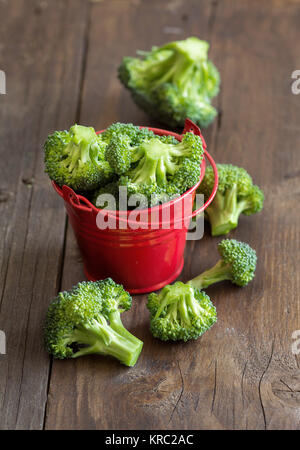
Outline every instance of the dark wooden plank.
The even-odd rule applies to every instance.
[[[0,95],[1,149],[1,203],[0,226],[2,235],[0,276],[1,294],[0,329],[6,333],[7,343],[7,355],[0,355],[0,429],[37,429],[43,427],[50,360],[43,347],[42,326],[49,299],[54,295],[59,287],[64,239],[65,213],[62,204],[57,199],[43,170],[43,157],[41,146],[48,133],[55,129],[66,128],[75,121],[84,49],[86,2],[80,0],[43,2],[34,0],[18,0],[14,2],[0,2],[0,15],[3,19],[0,33],[1,69],[5,71],[7,79],[7,95]]]
[[[258,250],[259,262],[255,281],[246,289],[238,289],[228,283],[208,289],[218,311],[218,323],[198,341],[185,344],[162,343],[153,339],[149,331],[148,315],[145,309],[145,296],[136,297],[133,310],[125,315],[125,324],[146,343],[137,367],[128,369],[113,361],[97,357],[90,357],[75,361],[62,361],[53,363],[45,428],[164,429],[168,428],[231,429],[299,428],[299,358],[291,353],[291,333],[299,327],[299,215],[297,210],[299,194],[299,135],[296,123],[300,108],[299,99],[290,92],[290,75],[299,65],[299,50],[295,44],[299,39],[300,5],[293,1],[273,1],[271,5],[255,0],[216,2],[187,1],[149,2],[117,0],[93,5],[89,41],[89,52],[84,84],[80,120],[101,129],[116,120],[147,124],[153,123],[135,107],[116,79],[115,70],[122,56],[133,53],[137,46],[143,49],[162,42],[195,34],[212,42],[212,58],[220,69],[222,77],[222,91],[218,101],[223,114],[205,134],[211,152],[219,162],[230,162],[246,167],[266,193],[266,205],[263,214],[241,219],[240,227],[230,236],[248,242]],[[180,279],[187,280],[215,262],[215,250],[218,239],[211,239],[208,228],[203,240],[188,243],[184,270]],[[69,229],[62,287],[68,288],[83,276],[74,239]],[[182,33],[166,34],[170,27],[182,29]]]

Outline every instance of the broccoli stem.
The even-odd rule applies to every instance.
[[[193,77],[193,71],[197,65],[197,73],[199,70],[199,61],[205,64],[207,57],[208,45],[203,43],[199,46],[199,42],[186,41],[184,42],[180,42],[170,43],[158,49],[157,48],[157,54],[161,54],[165,50],[171,51],[172,53],[164,59],[157,59],[151,68],[146,75],[147,82],[152,82],[152,89],[156,88],[162,84],[170,82],[173,83],[183,90],[183,96],[186,96],[190,92],[192,83],[189,82]]]
[[[217,193],[214,199],[213,204],[206,209],[206,215],[208,216],[211,226],[211,232],[213,236],[217,236],[227,234],[233,229],[237,227],[240,214],[245,210],[247,206],[247,200],[237,201],[237,186],[235,183],[230,190],[228,188],[225,194]]]
[[[122,336],[130,341],[135,345],[139,346],[142,350],[143,342],[129,332],[124,326],[121,320],[120,312],[118,311],[117,311],[109,315],[110,324],[111,328]]]
[[[138,165],[134,171],[135,175],[133,178],[133,182],[136,183],[144,183],[155,182],[156,180],[156,174],[158,162],[158,160],[152,159],[146,155],[143,159],[141,159]]]
[[[162,299],[160,303],[160,305],[156,312],[155,317],[156,318],[158,318],[165,307],[173,303],[172,298],[169,297],[167,292]]]
[[[89,129],[85,130],[86,127],[78,126],[71,127],[72,138],[65,149],[64,152],[67,156],[62,163],[69,171],[71,173],[76,166],[77,165],[81,166],[91,160],[90,149],[91,151],[91,139],[94,138],[94,133]],[[94,152],[95,154],[95,147]]]
[[[188,308],[184,297],[180,299],[180,300],[178,303],[178,308],[182,321],[188,325],[192,324],[191,323],[190,316],[189,318]]]
[[[89,156],[90,149],[90,145],[89,143],[85,141],[81,141],[80,146],[79,144],[80,150],[80,158],[79,162],[84,163],[85,163],[90,160],[90,154]]]
[[[231,280],[232,273],[232,269],[230,265],[226,264],[223,260],[219,260],[215,266],[207,270],[200,275],[194,278],[187,283],[195,288],[200,289],[204,289],[213,284],[222,281],[227,280]]]
[[[167,315],[170,320],[172,320],[176,321],[178,313],[177,306],[176,302],[172,303],[168,309]]]
[[[168,71],[163,74],[163,76],[156,80],[155,79],[153,87],[154,89],[164,83],[172,82],[178,86],[182,86],[189,77],[189,73],[193,65],[191,62],[187,62],[185,58],[181,56],[175,55],[168,61],[170,67]]]
[[[129,173],[134,183],[143,183],[147,184],[156,182],[160,186],[167,184],[167,175],[173,175],[178,167],[177,159],[181,157],[187,156],[191,153],[191,149],[183,143],[175,145],[166,144],[154,138],[140,146],[137,153],[134,157],[136,162],[140,158],[137,166],[132,170]]]
[[[74,342],[85,345],[85,347],[79,349],[73,356],[73,359],[84,355],[93,354],[109,355],[118,359],[119,361],[128,366],[134,366],[142,349],[142,342],[133,336],[121,325],[116,323],[117,321],[116,317],[113,325],[115,329],[114,330],[107,322],[105,318],[98,317],[98,319],[93,321],[93,322],[74,330],[70,339]]]

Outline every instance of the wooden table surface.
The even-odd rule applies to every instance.
[[[300,169],[300,95],[293,95],[291,73],[300,67],[300,1],[225,0],[113,0],[109,1],[61,0],[0,0],[0,69],[6,73],[7,95],[0,95],[0,135],[1,157],[0,200],[0,283],[1,291],[0,330],[5,331],[7,342],[6,354],[0,355],[0,428],[8,429],[300,429],[300,358],[292,352],[292,333],[300,328],[299,293],[300,235],[299,231]],[[136,49],[148,49],[153,45],[185,38],[193,34],[211,42],[210,56],[221,72],[222,90],[215,103],[220,111],[218,118],[204,133],[210,152],[218,162],[229,162],[245,167],[265,192],[266,200],[263,212],[254,216],[241,218],[239,227],[230,236],[250,243],[258,252],[257,278],[246,288],[240,289],[227,282],[207,289],[218,311],[218,323],[197,341],[184,344],[160,342],[151,337],[144,296],[135,296],[132,311],[124,315],[124,324],[144,341],[144,348],[137,365],[130,369],[109,358],[87,357],[76,360],[52,361],[43,349],[42,328],[47,305],[59,290],[66,289],[84,279],[82,261],[71,229],[67,222],[63,203],[54,192],[44,171],[42,144],[52,130],[68,128],[75,122],[101,129],[116,121],[147,125],[158,125],[139,110],[116,78],[116,70],[123,55],[134,55]],[[187,242],[184,269],[179,279],[186,280],[215,263],[217,238],[211,238],[207,224],[204,239]]]

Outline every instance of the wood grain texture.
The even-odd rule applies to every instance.
[[[146,343],[136,368],[131,369],[121,368],[117,362],[93,357],[74,362],[55,362],[53,366],[45,428],[164,429],[168,428],[231,429],[299,428],[299,371],[296,357],[291,352],[291,332],[299,327],[299,274],[297,270],[299,259],[299,214],[297,208],[299,193],[299,133],[295,121],[299,113],[300,103],[290,92],[290,75],[299,62],[299,52],[294,44],[299,36],[296,23],[300,13],[299,4],[292,2],[273,2],[273,9],[260,1],[226,2],[172,1],[165,2],[115,1],[93,5],[89,39],[89,50],[84,81],[80,120],[84,123],[93,123],[100,129],[117,120],[149,125],[153,124],[133,103],[116,78],[116,69],[123,55],[133,54],[136,48],[148,49],[151,45],[196,34],[211,41],[211,55],[222,74],[222,91],[217,100],[221,113],[218,120],[205,133],[209,149],[218,161],[245,166],[266,192],[266,206],[263,214],[242,219],[240,227],[231,236],[248,242],[258,250],[259,264],[255,281],[247,289],[238,289],[227,283],[208,290],[218,310],[218,323],[198,341],[186,344],[161,343],[153,339],[149,331],[148,313],[145,309],[145,296],[136,297],[133,310],[125,315],[125,325]],[[216,239],[210,238],[208,229],[202,241],[187,243],[184,271],[180,278],[185,281],[216,261]],[[69,249],[66,253],[63,287],[70,287],[78,278],[70,276],[68,268],[72,264],[75,244],[69,229],[68,235]],[[101,40],[102,53],[98,46]]]
[[[10,154],[1,170],[0,197],[1,256],[0,279],[2,293],[0,328],[7,332],[9,353],[0,356],[0,428],[41,428],[47,401],[44,428],[52,429],[300,429],[300,381],[299,358],[291,353],[292,331],[300,329],[299,292],[300,277],[299,196],[300,192],[299,129],[300,97],[291,94],[291,72],[300,67],[299,37],[300,3],[296,1],[226,0],[165,0],[54,1],[17,1],[18,9],[7,2],[0,5],[7,18],[0,31],[1,68],[7,72],[11,96],[0,96],[1,132],[1,155],[10,147]],[[250,243],[257,250],[259,259],[256,278],[247,288],[239,289],[228,283],[212,287],[207,290],[217,308],[219,322],[195,343],[162,343],[151,337],[145,296],[135,296],[132,310],[124,314],[124,324],[145,343],[138,365],[129,369],[110,359],[93,356],[73,361],[54,361],[49,371],[49,360],[42,347],[41,324],[48,302],[58,289],[67,289],[84,278],[82,263],[72,230],[67,226],[64,241],[65,219],[62,202],[53,194],[43,171],[40,144],[50,130],[68,127],[75,120],[100,130],[115,121],[159,126],[136,107],[116,76],[117,67],[123,55],[134,55],[136,48],[145,49],[194,34],[211,42],[210,56],[221,72],[222,90],[215,102],[220,111],[218,119],[204,133],[209,150],[218,162],[230,162],[247,168],[257,184],[264,189],[266,200],[263,213],[250,217],[242,217],[238,228],[230,236]],[[216,245],[219,240],[211,237],[206,223],[206,234],[200,241],[187,243],[184,269],[179,279],[188,280],[216,262]]]
[[[7,95],[0,95],[1,171],[0,191],[1,264],[0,268],[1,296],[0,329],[6,333],[7,345],[6,355],[0,355],[0,429],[30,428],[37,429],[43,427],[50,361],[43,348],[42,329],[46,309],[50,298],[55,295],[60,283],[60,274],[64,241],[65,214],[62,203],[58,201],[44,172],[41,146],[49,132],[60,127],[67,127],[75,121],[79,92],[85,27],[81,20],[85,11],[85,4],[79,1],[53,2],[27,1],[18,0],[13,2],[0,2],[0,16],[6,19],[1,22],[0,40],[1,56],[1,69],[5,71],[7,79]],[[74,27],[64,27],[69,21]]]

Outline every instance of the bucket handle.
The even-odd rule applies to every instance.
[[[184,131],[183,129],[182,135],[183,135],[188,132],[191,132],[196,135],[200,136],[201,140],[202,140],[203,148],[205,151],[207,148],[207,146],[200,129],[196,124],[189,119],[186,119],[185,122]]]
[[[196,135],[200,136],[203,146],[205,156],[209,161],[209,162],[212,167],[214,174],[214,185],[211,193],[209,197],[205,203],[197,210],[193,211],[193,213],[185,219],[190,219],[198,215],[206,209],[213,200],[217,191],[218,187],[218,174],[216,165],[213,159],[210,154],[206,150],[207,146],[200,129],[194,122],[187,118],[185,121],[184,131],[183,129],[182,135],[188,132],[191,132]]]
[[[65,185],[62,188],[62,192],[64,200],[72,204],[72,206],[76,206],[76,208],[81,210],[84,211],[92,213],[93,212],[93,208],[92,208],[90,203],[85,197],[75,193],[69,186]]]

